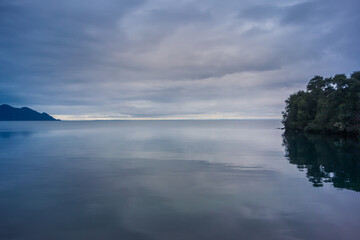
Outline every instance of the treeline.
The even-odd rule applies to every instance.
[[[339,74],[329,78],[324,78],[320,76],[316,76],[310,80],[306,87],[306,91],[299,91],[289,96],[286,102],[285,110],[283,113],[283,122],[285,129],[290,129],[307,132],[322,133],[328,133],[352,135],[360,135],[360,72],[354,72],[349,78],[343,74]]]

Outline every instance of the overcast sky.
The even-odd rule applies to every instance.
[[[304,89],[307,82],[315,75],[331,76],[338,73],[348,74],[360,68],[360,0],[324,0],[312,1],[290,0],[176,0],[63,0],[59,1],[39,0],[0,0],[0,103],[6,103],[17,107],[26,106],[66,119],[157,118],[280,118],[287,96],[298,89]]]

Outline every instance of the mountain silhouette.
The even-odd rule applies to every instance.
[[[29,108],[28,107],[16,108],[6,104],[2,104],[4,105],[0,105],[0,121],[56,121],[56,119],[46,113],[40,113]]]

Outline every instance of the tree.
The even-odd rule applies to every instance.
[[[290,129],[310,132],[348,134],[360,135],[360,72],[355,72],[348,78],[343,74],[338,74],[333,77],[324,79],[322,76],[316,76],[310,80],[306,87],[306,91],[299,91],[290,95],[286,102],[285,110],[283,113],[283,122],[285,129]]]

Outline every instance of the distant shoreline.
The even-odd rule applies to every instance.
[[[28,107],[16,108],[6,104],[2,104],[1,106],[0,104],[0,121],[61,121],[58,119],[56,119],[44,112],[40,113]]]

